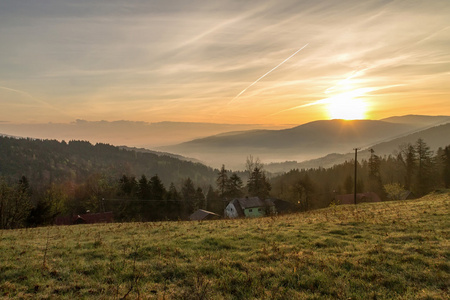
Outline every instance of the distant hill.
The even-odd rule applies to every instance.
[[[420,128],[421,127],[430,127],[443,124],[448,123],[450,122],[450,116],[436,116],[416,115],[407,115],[403,116],[395,116],[387,118],[380,120],[386,122],[395,123],[415,125]]]
[[[449,117],[407,116],[405,118],[399,117],[392,118],[393,123],[382,120],[357,120],[353,121],[337,120],[327,120],[311,122],[306,124],[283,130],[256,130],[221,134],[191,141],[171,146],[160,147],[161,150],[196,158],[214,166],[224,163],[233,168],[242,167],[248,154],[259,157],[265,162],[279,162],[289,160],[303,161],[320,157],[332,153],[346,153],[357,146],[363,148],[384,142],[410,134],[431,126],[430,124],[445,122]]]
[[[13,136],[28,137],[42,139],[53,139],[61,141],[78,140],[84,140],[94,143],[106,143],[114,145],[125,145],[131,147],[148,148],[179,143],[198,138],[205,137],[225,132],[271,128],[272,129],[279,129],[292,127],[292,125],[237,124],[204,123],[194,122],[157,122],[153,123],[128,121],[94,121],[76,120],[75,122],[67,123],[19,124],[5,123],[0,123],[0,132]]]
[[[197,160],[197,159],[185,157],[181,155],[173,154],[168,152],[164,152],[146,149],[144,148],[131,147],[125,146],[119,146],[117,147],[124,150],[133,151],[134,151],[142,153],[149,153],[154,154],[158,156],[166,156],[170,157],[184,161],[188,161],[196,163],[201,163],[201,161]]]
[[[124,174],[139,177],[144,174],[149,178],[157,173],[168,189],[171,182],[179,186],[188,176],[198,185],[202,187],[215,184],[216,171],[211,168],[201,164],[183,160],[165,154],[144,153],[140,151],[130,151],[106,144],[92,144],[86,141],[79,141],[61,142],[54,140],[23,139],[0,136],[0,176],[8,177],[17,180],[24,174],[31,182],[49,183],[54,182],[60,183],[69,182],[81,183],[93,174],[102,174],[112,180],[117,180]]]
[[[431,150],[435,151],[440,147],[444,147],[450,144],[450,123],[447,124],[436,126],[398,138],[376,144],[366,148],[362,148],[358,153],[358,159],[368,159],[370,155],[369,148],[373,149],[377,155],[381,156],[394,154],[399,150],[399,146],[403,144],[414,144],[420,137],[424,140],[430,148]],[[294,169],[303,169],[322,167],[326,168],[338,164],[355,159],[354,158],[354,152],[348,152],[344,154],[332,153],[319,158],[301,162],[293,161],[288,161],[280,163],[271,163],[266,165],[265,169],[270,172],[275,173],[285,172]]]

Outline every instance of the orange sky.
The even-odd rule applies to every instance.
[[[415,114],[450,115],[450,33],[448,0],[408,1],[237,1],[126,1],[86,0],[77,1],[59,0],[24,1],[2,0],[0,7],[0,122],[21,123],[71,122],[77,119],[90,120],[126,120],[152,122],[169,121],[276,124],[300,124],[318,119],[341,118],[367,118],[378,119],[395,115]]]

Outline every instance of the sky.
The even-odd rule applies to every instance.
[[[0,123],[69,123],[76,120],[105,121],[125,120],[149,122],[169,121],[244,124],[300,124],[319,119],[344,118],[362,118],[379,119],[395,115],[417,114],[450,115],[450,2],[446,0],[361,1],[281,0],[265,1],[215,0],[161,0],[1,0],[0,8]]]

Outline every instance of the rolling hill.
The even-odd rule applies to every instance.
[[[433,127],[398,138],[376,144],[366,148],[361,149],[358,153],[358,159],[368,159],[370,155],[370,148],[374,150],[377,155],[381,156],[395,154],[399,149],[399,145],[410,144],[414,144],[421,137],[433,151],[437,150],[440,147],[444,147],[450,144],[450,123],[445,124]],[[300,162],[294,161],[290,161],[279,163],[270,163],[265,166],[266,170],[273,173],[285,172],[292,169],[302,169],[315,168],[320,166],[325,168],[348,161],[354,160],[354,152],[348,152],[343,154],[336,153],[332,153],[320,158]]]
[[[175,185],[180,185],[182,181],[189,177],[199,185],[206,187],[215,183],[216,171],[207,166],[160,153],[146,153],[139,151],[122,149],[108,144],[92,144],[86,141],[77,141],[61,142],[54,140],[42,140],[4,137],[0,136],[0,176],[17,179],[24,175],[32,182],[38,182],[43,184],[71,182],[77,183],[82,182],[94,174],[103,174],[113,180],[117,180],[124,174],[138,177],[143,174],[150,177],[157,174],[167,188],[172,181]]]
[[[448,299],[450,278],[449,249],[449,217],[450,193],[446,191],[415,200],[335,206],[315,211],[274,217],[196,222],[165,222],[101,224],[43,227],[30,229],[3,230],[0,240],[0,258],[1,264],[0,289],[2,299],[41,299],[45,298],[64,299],[136,299],[149,297],[149,299]]]
[[[242,167],[247,156],[251,154],[260,158],[265,162],[280,162],[290,160],[304,161],[321,157],[331,153],[346,153],[357,147],[365,148],[376,144],[380,144],[395,139],[420,131],[434,125],[449,121],[450,117],[441,116],[435,117],[421,116],[390,117],[390,122],[383,120],[357,120],[353,121],[337,120],[325,120],[312,122],[288,129],[278,130],[258,130],[220,134],[175,145],[159,148],[166,151],[196,158],[214,166],[218,166],[224,163],[233,168]]]

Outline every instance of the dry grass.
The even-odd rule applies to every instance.
[[[7,298],[42,299],[54,298],[139,299],[400,299],[449,299],[450,261],[450,193],[446,191],[415,200],[332,207],[312,212],[268,218],[212,221],[204,222],[172,222],[83,225],[0,231],[0,296]]]

